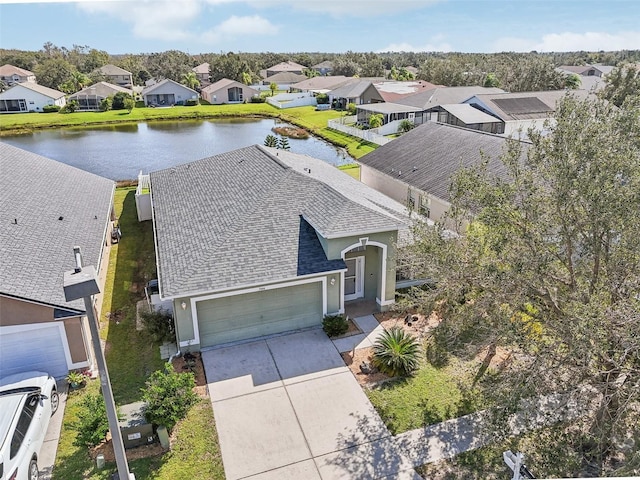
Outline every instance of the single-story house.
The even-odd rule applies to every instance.
[[[27,82],[36,83],[36,77],[34,73],[25,69],[8,64],[0,66],[0,80],[7,86],[12,86],[19,83],[23,83]]]
[[[361,181],[371,187],[399,202],[403,203],[413,210],[434,221],[440,220],[450,207],[449,187],[453,174],[460,169],[480,164],[486,156],[489,160],[487,168],[491,174],[506,179],[506,170],[499,158],[506,149],[509,139],[500,136],[432,122],[428,122],[406,133],[389,143],[358,159],[361,169]],[[524,151],[530,145],[523,141]]]
[[[252,96],[260,95],[259,91],[237,81],[224,78],[206,87],[201,90],[201,95],[203,99],[212,104],[241,103],[248,101]]]
[[[354,79],[354,81],[345,84],[333,90],[328,93],[330,102],[333,108],[340,109],[345,109],[350,102],[356,105],[384,102],[383,98],[374,85],[370,80],[358,79]]]
[[[196,75],[197,78],[200,83],[200,87],[203,88],[211,84],[210,79],[210,64],[205,62],[193,68],[192,70]]]
[[[144,89],[141,94],[146,106],[162,106],[183,105],[186,100],[197,100],[199,96],[198,92],[174,81],[169,79],[165,79]]]
[[[419,125],[428,121],[438,121],[438,111],[431,111],[436,107],[443,105],[457,104],[461,103],[477,94],[504,93],[504,90],[493,87],[464,86],[458,87],[435,87],[431,89],[425,89],[413,94],[395,100],[394,103],[421,108],[421,112],[417,112],[415,118],[415,124]]]
[[[325,94],[349,82],[353,82],[354,81],[353,77],[347,77],[340,75],[338,76],[321,76],[306,78],[303,80],[290,86],[291,90],[303,92],[310,92],[318,94]]]
[[[403,207],[332,167],[341,180],[335,182],[307,157],[256,145],[151,173],[150,184],[160,297],[172,302],[179,349],[200,349],[287,331],[320,326],[325,315],[344,312],[345,302],[361,298],[372,299],[383,311],[395,302],[395,254],[399,231],[407,229],[407,212]]]
[[[427,110],[426,113],[430,120],[452,125],[496,134],[500,134],[504,132],[504,122],[500,119],[494,116],[488,114],[468,104],[442,104]],[[434,119],[435,114],[437,114],[437,119]]]
[[[115,84],[123,87],[132,88],[133,84],[133,78],[132,73],[115,65],[109,64],[101,67],[93,71],[104,76],[108,79],[109,83]]]
[[[386,80],[373,83],[385,102],[393,103],[402,98],[415,94],[424,90],[430,90],[438,87],[436,85],[422,80],[408,81],[394,81]]]
[[[545,121],[551,117],[555,111],[557,103],[568,94],[584,100],[590,93],[585,90],[558,90],[552,91],[482,94],[477,94],[463,102],[501,120],[504,124],[503,131],[499,133],[509,136],[515,136],[526,135],[529,128],[542,129]]]
[[[290,61],[286,61],[270,67],[266,69],[264,78],[270,77],[279,73],[291,73],[295,74],[302,75],[304,70],[308,68],[295,62]]]
[[[125,93],[129,95],[133,95],[132,90],[116,85],[105,82],[100,82],[85,88],[69,96],[67,101],[75,100],[78,104],[78,110],[85,111],[95,111],[100,110],[100,103],[106,98],[114,95],[118,93]]]
[[[567,73],[573,73],[582,76],[591,76],[602,77],[610,73],[615,67],[611,66],[601,65],[592,65],[572,66],[564,65],[559,67],[559,69]]]
[[[90,334],[83,300],[66,301],[63,290],[63,273],[75,267],[73,247],[80,245],[85,265],[94,265],[104,284],[104,274],[108,260],[108,250],[105,246],[111,234],[113,215],[113,196],[115,185],[113,181],[17,148],[5,143],[0,143],[0,171],[11,173],[2,177],[0,192],[0,220],[2,224],[0,231],[0,334],[0,377],[30,370],[44,371],[57,378],[62,378],[72,369],[91,369],[94,365]]]
[[[0,93],[0,113],[15,113],[42,112],[43,107],[49,105],[55,105],[62,107],[66,104],[65,93],[31,82],[17,83],[12,87],[5,91]]]
[[[292,85],[302,81],[308,78],[304,75],[292,72],[279,72],[268,77],[264,79],[261,83],[268,86],[272,83],[276,83],[278,85],[278,89],[288,89]]]
[[[318,72],[321,76],[325,76],[330,75],[333,71],[334,66],[332,61],[327,60],[312,66],[311,69],[312,69]]]

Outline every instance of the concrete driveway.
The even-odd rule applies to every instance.
[[[255,480],[406,479],[416,478],[410,463],[398,452],[392,437],[351,373],[345,365],[336,348],[321,329],[315,329],[238,345],[202,352],[227,480],[250,478]]]

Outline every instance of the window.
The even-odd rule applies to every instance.
[[[10,458],[14,458],[21,446],[28,431],[34,416],[34,414],[40,399],[38,394],[30,394],[28,397],[18,420],[11,442],[10,451]]]
[[[426,195],[420,195],[419,213],[424,216],[429,217],[430,215],[430,198]]]
[[[414,195],[411,189],[408,189],[407,198],[407,208],[410,210],[414,210],[415,208],[415,200]]]

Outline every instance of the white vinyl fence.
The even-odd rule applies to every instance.
[[[303,106],[316,106],[317,104],[316,98],[311,93],[305,92],[301,92],[297,93],[283,93],[270,97],[266,97],[266,102],[279,109],[284,109]]]
[[[377,133],[373,130],[364,130],[344,124],[347,123],[355,122],[357,116],[351,116],[349,117],[342,117],[338,119],[328,121],[328,128],[339,131],[381,146],[389,143],[391,139]]]

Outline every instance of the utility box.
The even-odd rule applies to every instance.
[[[120,417],[119,424],[125,449],[133,448],[154,443],[157,441],[153,431],[153,426],[147,422],[144,416],[144,402],[137,402],[119,407]]]

